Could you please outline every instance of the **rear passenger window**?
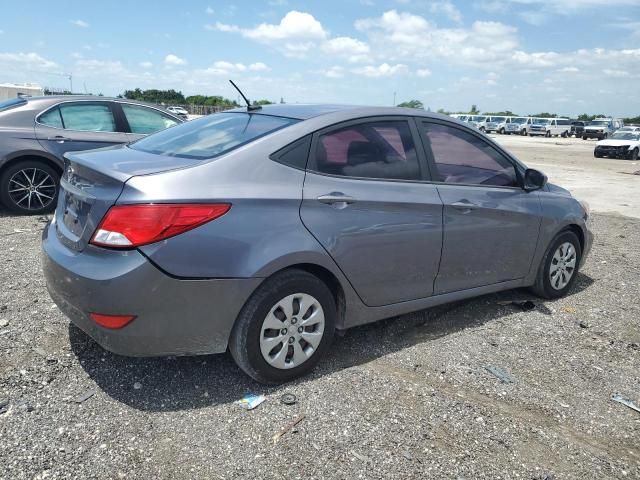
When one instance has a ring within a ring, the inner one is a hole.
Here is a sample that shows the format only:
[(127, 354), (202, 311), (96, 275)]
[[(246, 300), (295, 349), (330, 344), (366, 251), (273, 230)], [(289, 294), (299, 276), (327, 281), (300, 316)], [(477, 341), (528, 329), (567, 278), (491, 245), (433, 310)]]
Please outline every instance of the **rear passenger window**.
[(472, 134), (456, 128), (434, 123), (423, 123), (423, 127), (436, 164), (438, 180), (446, 183), (517, 187), (519, 184), (514, 165), (505, 157), (484, 140)]
[(63, 104), (59, 107), (65, 129), (80, 131), (105, 132), (115, 132), (116, 128), (115, 121), (110, 107), (106, 104), (83, 103), (73, 104)]
[(352, 177), (383, 179), (414, 180), (420, 180), (420, 170), (414, 144), (408, 123), (404, 121), (382, 121), (358, 124), (332, 131), (319, 136), (314, 157), (316, 170), (321, 173)]

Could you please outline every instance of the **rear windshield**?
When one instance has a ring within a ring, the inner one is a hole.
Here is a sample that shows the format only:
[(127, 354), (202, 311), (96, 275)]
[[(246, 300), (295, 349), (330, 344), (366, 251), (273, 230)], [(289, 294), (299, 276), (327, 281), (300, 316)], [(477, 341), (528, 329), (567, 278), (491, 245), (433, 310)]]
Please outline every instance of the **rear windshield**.
[(23, 105), (27, 103), (27, 100), (23, 98), (19, 97), (15, 98), (14, 98), (0, 102), (0, 112), (3, 111)]
[(298, 121), (294, 119), (257, 114), (243, 113), (219, 113), (181, 124), (149, 136), (130, 145), (130, 148), (150, 153), (186, 158), (204, 160), (220, 155), (274, 131), (278, 130)]

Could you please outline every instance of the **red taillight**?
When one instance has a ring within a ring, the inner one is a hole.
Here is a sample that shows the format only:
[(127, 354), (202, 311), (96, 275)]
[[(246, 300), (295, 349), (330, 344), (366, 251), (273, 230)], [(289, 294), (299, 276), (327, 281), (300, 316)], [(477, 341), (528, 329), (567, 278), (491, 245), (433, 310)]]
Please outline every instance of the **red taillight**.
[(115, 248), (132, 248), (160, 241), (185, 232), (224, 215), (230, 208), (231, 204), (139, 204), (137, 205), (119, 205), (111, 207), (92, 236), (90, 243), (94, 245)]
[(90, 318), (99, 325), (106, 328), (113, 329), (118, 329), (122, 328), (128, 324), (137, 317), (134, 315), (110, 315), (94, 313), (90, 313)]

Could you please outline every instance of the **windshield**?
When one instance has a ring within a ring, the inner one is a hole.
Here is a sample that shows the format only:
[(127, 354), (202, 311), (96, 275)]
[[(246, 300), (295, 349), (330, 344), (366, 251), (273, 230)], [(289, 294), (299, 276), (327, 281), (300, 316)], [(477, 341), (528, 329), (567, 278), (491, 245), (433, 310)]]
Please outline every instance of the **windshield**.
[(610, 138), (614, 139), (627, 140), (640, 140), (640, 132), (628, 131), (622, 131), (618, 130), (620, 131), (615, 132)]
[(522, 124), (526, 123), (528, 119), (526, 118), (514, 118), (516, 119), (512, 119), (512, 123)]
[(604, 121), (604, 120), (599, 121), (595, 120), (597, 121), (592, 121), (588, 124), (590, 125), (597, 126), (606, 126), (610, 123), (608, 121)]
[(550, 120), (548, 119), (535, 119), (535, 120), (533, 123), (540, 125), (546, 125), (550, 123)]
[(130, 148), (150, 153), (184, 158), (199, 159), (203, 160), (220, 155), (267, 134), (299, 121), (294, 119), (257, 114), (241, 113), (220, 113), (211, 115), (164, 130), (131, 144)]
[(499, 123), (505, 122), (506, 118), (507, 117), (492, 117), (491, 120), (492, 122)]
[(18, 98), (14, 98), (0, 102), (0, 112), (3, 111), (23, 105), (27, 103), (27, 100), (23, 98), (19, 97)]
[(487, 117), (483, 116), (475, 116), (471, 119), (475, 122), (481, 122), (485, 121)]

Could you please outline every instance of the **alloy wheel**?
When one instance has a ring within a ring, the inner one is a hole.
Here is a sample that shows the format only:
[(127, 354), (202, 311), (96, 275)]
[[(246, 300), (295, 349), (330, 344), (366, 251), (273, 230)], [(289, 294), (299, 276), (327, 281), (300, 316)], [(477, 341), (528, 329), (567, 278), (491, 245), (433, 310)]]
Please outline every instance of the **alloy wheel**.
[(262, 323), (260, 334), (260, 349), (263, 357), (269, 365), (278, 369), (288, 369), (300, 366), (310, 358), (317, 350), (322, 340), (325, 327), (325, 318), (323, 309), (319, 301), (311, 295), (304, 293), (296, 293), (283, 298), (272, 307)]
[(35, 167), (30, 167), (18, 171), (10, 177), (8, 184), (8, 193), (10, 198), (14, 204), (25, 210), (39, 210), (47, 207), (54, 201), (56, 190), (56, 183), (54, 179), (50, 174), (43, 170)]
[(561, 290), (566, 287), (575, 273), (577, 257), (576, 251), (573, 245), (569, 242), (565, 242), (558, 247), (552, 258), (549, 271), (549, 278), (551, 286), (556, 290)]

